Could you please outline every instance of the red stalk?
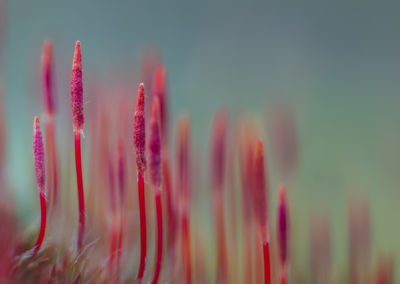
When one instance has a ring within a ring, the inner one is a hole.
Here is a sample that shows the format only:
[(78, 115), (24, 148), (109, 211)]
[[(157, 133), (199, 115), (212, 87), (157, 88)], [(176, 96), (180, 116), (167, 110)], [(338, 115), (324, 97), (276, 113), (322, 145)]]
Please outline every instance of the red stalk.
[(161, 269), (162, 259), (162, 253), (163, 247), (162, 249), (163, 235), (163, 228), (162, 213), (161, 196), (161, 192), (160, 188), (156, 188), (155, 191), (155, 203), (156, 207), (157, 225), (156, 247), (155, 266), (154, 274), (153, 279), (151, 283), (154, 284), (158, 283), (158, 281)]
[(143, 277), (145, 269), (147, 249), (146, 219), (145, 204), (144, 181), (143, 175), (146, 168), (145, 144), (145, 109), (144, 86), (143, 84), (140, 84), (138, 90), (135, 110), (134, 119), (134, 144), (136, 156), (136, 164), (138, 176), (138, 193), (139, 201), (140, 221), (141, 243), (140, 264), (137, 278), (139, 282)]
[(225, 232), (224, 212), (222, 191), (216, 193), (215, 202), (214, 207), (215, 205), (216, 226), (217, 240), (217, 262), (218, 264), (217, 283), (227, 283), (227, 269), (226, 250), (226, 246), (225, 239), (226, 241)]
[(185, 265), (186, 283), (189, 284), (191, 283), (191, 259), (190, 238), (190, 220), (188, 212), (184, 212), (182, 218), (182, 243), (183, 261)]
[(140, 265), (139, 268), (138, 277), (137, 275), (138, 280), (142, 279), (144, 274), (146, 259), (147, 244), (146, 227), (146, 220), (145, 203), (144, 182), (143, 176), (141, 172), (138, 172), (138, 191), (139, 199), (140, 221), (141, 243)]
[(158, 97), (154, 97), (152, 100), (150, 117), (149, 138), (149, 161), (150, 177), (154, 188), (157, 223), (156, 249), (155, 262), (155, 267), (153, 279), (151, 283), (156, 284), (158, 281), (161, 271), (163, 243), (163, 233), (161, 195), (161, 148), (160, 125), (160, 107)]
[(173, 196), (171, 180), (171, 175), (169, 162), (168, 158), (164, 158), (162, 164), (163, 173), (166, 196), (167, 216), (168, 225), (167, 223), (168, 228), (167, 235), (167, 248), (173, 253), (175, 243), (177, 234), (177, 216), (172, 197)]
[(120, 264), (122, 252), (122, 248), (124, 229), (124, 215), (125, 185), (125, 150), (124, 150), (122, 138), (120, 137), (118, 140), (118, 183), (120, 195), (120, 206), (119, 235), (118, 244), (117, 267), (118, 271), (120, 268)]
[(264, 274), (265, 284), (269, 284), (271, 283), (270, 268), (270, 259), (269, 242), (267, 241), (265, 242), (263, 242), (263, 247), (264, 265)]
[(35, 170), (36, 178), (39, 191), (41, 210), (41, 223), (38, 238), (34, 247), (33, 255), (37, 253), (42, 245), (45, 234), (47, 214), (46, 213), (46, 205), (47, 207), (45, 188), (45, 166), (44, 151), (42, 135), (40, 127), (40, 123), (38, 117), (34, 117), (34, 132), (33, 147)]
[(77, 41), (75, 47), (72, 69), (71, 84), (71, 104), (73, 124), (75, 139), (75, 157), (76, 167), (77, 185), (78, 197), (79, 219), (79, 224), (77, 244), (77, 250), (79, 254), (81, 250), (85, 228), (85, 213), (84, 194), (82, 174), (81, 155), (81, 138), (80, 134), (83, 129), (84, 120), (83, 103), (82, 71), (82, 62), (80, 41)]
[(83, 238), (85, 229), (85, 210), (84, 197), (83, 180), (82, 176), (81, 153), (81, 139), (80, 132), (75, 132), (75, 155), (76, 169), (77, 181), (78, 197), (79, 219), (79, 226), (77, 246), (78, 252), (80, 252), (82, 247)]
[(42, 191), (38, 194), (40, 195), (41, 215), (41, 222), (40, 229), (39, 233), (38, 238), (34, 247), (34, 253), (32, 254), (36, 254), (39, 250), (43, 242), (45, 234), (46, 224), (47, 214), (46, 203), (46, 197), (45, 192), (42, 192)]
[(110, 196), (110, 201), (112, 216), (112, 220), (110, 236), (111, 236), (110, 241), (110, 258), (109, 262), (110, 274), (110, 278), (111, 278), (114, 272), (114, 259), (117, 253), (117, 231), (116, 224), (117, 220), (116, 215), (116, 208), (114, 176), (114, 172), (112, 166), (112, 161), (110, 155), (111, 154), (108, 154), (109, 158), (108, 164), (108, 168)]

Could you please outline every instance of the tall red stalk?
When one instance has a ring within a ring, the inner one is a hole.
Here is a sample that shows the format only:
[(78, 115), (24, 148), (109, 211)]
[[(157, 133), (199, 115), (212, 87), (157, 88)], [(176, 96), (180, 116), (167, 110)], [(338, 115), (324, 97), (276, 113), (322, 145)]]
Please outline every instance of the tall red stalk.
[(259, 140), (256, 145), (254, 158), (253, 175), (254, 173), (253, 182), (253, 206), (256, 219), (258, 227), (259, 235), (261, 236), (262, 244), (262, 250), (264, 258), (264, 282), (267, 284), (271, 283), (270, 274), (270, 264), (268, 226), (268, 202), (267, 204), (268, 189), (265, 168), (264, 148), (261, 140)]
[(140, 281), (143, 277), (145, 269), (147, 249), (146, 217), (145, 208), (144, 176), (144, 172), (146, 168), (146, 161), (145, 150), (146, 144), (145, 139), (145, 108), (144, 85), (140, 83), (137, 95), (135, 111), (134, 118), (134, 142), (136, 157), (136, 162), (138, 177), (138, 196), (139, 200), (140, 220), (141, 245), (140, 262), (138, 274), (137, 279)]
[(158, 282), (161, 270), (162, 258), (162, 253), (163, 249), (162, 245), (163, 241), (163, 224), (162, 215), (161, 192), (161, 146), (160, 123), (160, 107), (158, 97), (154, 97), (152, 100), (150, 116), (149, 129), (149, 163), (150, 175), (151, 181), (154, 187), (155, 201), (157, 224), (156, 246), (155, 265), (154, 273), (153, 278), (151, 283), (155, 284)]
[(46, 206), (45, 179), (45, 166), (44, 149), (41, 129), (40, 128), (40, 123), (38, 117), (34, 117), (34, 127), (33, 149), (35, 169), (36, 179), (39, 190), (40, 201), (41, 209), (41, 223), (38, 238), (34, 247), (33, 255), (37, 253), (42, 245), (45, 234), (47, 214), (46, 213)]
[(217, 246), (217, 283), (227, 283), (227, 266), (226, 249), (225, 226), (224, 215), (223, 194), (225, 170), (226, 132), (227, 126), (227, 115), (225, 111), (220, 110), (214, 118), (211, 146), (211, 172), (213, 195), (215, 218), (216, 218), (215, 227)]
[(84, 122), (83, 99), (82, 72), (82, 67), (81, 46), (79, 41), (77, 41), (75, 47), (72, 69), (71, 84), (71, 101), (73, 125), (75, 140), (75, 158), (76, 166), (77, 184), (78, 196), (79, 218), (79, 226), (77, 244), (77, 250), (79, 254), (81, 252), (85, 228), (85, 212), (84, 193), (82, 173), (81, 152), (81, 133), (83, 129)]
[(184, 283), (191, 283), (191, 262), (190, 239), (190, 181), (190, 121), (188, 116), (183, 116), (178, 121), (177, 139), (178, 143), (177, 148), (178, 177), (181, 212), (180, 214), (181, 218), (182, 244), (182, 255), (184, 266), (186, 282)]
[(50, 187), (51, 199), (50, 201), (53, 207), (57, 207), (58, 189), (57, 150), (56, 148), (54, 118), (55, 108), (53, 78), (53, 43), (49, 40), (45, 40), (43, 47), (41, 64), (42, 66), (42, 80), (43, 96), (45, 119), (45, 126), (46, 134), (45, 138), (46, 146), (46, 155), (48, 158), (48, 167), (47, 167)]
[(278, 243), (278, 248), (280, 260), (281, 270), (280, 276), (281, 284), (287, 284), (288, 274), (287, 268), (288, 268), (287, 262), (288, 260), (288, 236), (289, 222), (288, 203), (287, 199), (285, 186), (281, 185), (279, 190), (278, 209), (278, 215), (277, 213), (278, 219), (277, 223), (278, 225), (277, 231)]

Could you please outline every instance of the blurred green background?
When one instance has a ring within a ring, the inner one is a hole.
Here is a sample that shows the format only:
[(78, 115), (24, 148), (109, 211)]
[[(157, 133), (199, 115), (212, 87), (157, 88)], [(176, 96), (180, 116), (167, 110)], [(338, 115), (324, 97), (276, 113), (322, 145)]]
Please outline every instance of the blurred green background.
[[(69, 121), (69, 80), (73, 47), (76, 40), (81, 40), (85, 74), (98, 74), (111, 79), (119, 76), (116, 68), (125, 68), (134, 82), (139, 82), (140, 55), (146, 47), (158, 47), (169, 72), (172, 122), (184, 110), (192, 115), (194, 144), (203, 153), (207, 151), (209, 131), (212, 115), (218, 107), (223, 106), (230, 110), (234, 118), (243, 113), (264, 120), (270, 103), (282, 96), (291, 101), (296, 112), (299, 140), (299, 167), (288, 187), (296, 214), (299, 238), (297, 250), (304, 256), (308, 249), (307, 234), (309, 215), (314, 207), (325, 207), (332, 215), (335, 269), (345, 268), (347, 264), (347, 201), (352, 191), (364, 193), (370, 198), (373, 230), (374, 251), (393, 251), (400, 257), (400, 233), (398, 217), (400, 213), (400, 52), (400, 1), (275, 1), (181, 1), (96, 1), (92, 0), (46, 1), (11, 0), (5, 2), (1, 15), (4, 26), (1, 52), (5, 94), (5, 108), (8, 132), (7, 143), (8, 174), (19, 207), (29, 213), (36, 212), (31, 142), (33, 116), (41, 112), (40, 100), (39, 67), (42, 43), (45, 38), (53, 38), (56, 61), (56, 80), (59, 106), (67, 105), (67, 112), (61, 106), (59, 120)], [(279, 175), (271, 174), (272, 207), (275, 211), (277, 185), (281, 182)], [(59, 142), (65, 146), (71, 138), (63, 130), (59, 130)], [(299, 267), (308, 265), (298, 260)]]

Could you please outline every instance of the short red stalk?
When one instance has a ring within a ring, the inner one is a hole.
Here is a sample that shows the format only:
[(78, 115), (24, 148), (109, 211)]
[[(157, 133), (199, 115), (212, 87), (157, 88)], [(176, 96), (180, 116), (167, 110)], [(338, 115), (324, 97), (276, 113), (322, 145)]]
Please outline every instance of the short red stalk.
[(33, 255), (37, 253), (41, 247), (45, 234), (47, 214), (47, 205), (45, 189), (45, 164), (44, 153), (43, 140), (38, 117), (34, 117), (34, 130), (33, 149), (34, 157), (35, 171), (37, 183), (39, 190), (40, 203), (41, 209), (41, 223), (38, 238), (34, 247)]
[(270, 255), (269, 242), (267, 241), (263, 241), (263, 248), (264, 266), (264, 274), (265, 284), (269, 284), (271, 283), (270, 266)]
[(36, 254), (39, 250), (42, 244), (44, 239), (46, 226), (47, 212), (46, 206), (47, 206), (46, 196), (44, 191), (40, 191), (40, 196), (41, 216), (41, 222), (39, 234), (34, 249), (34, 254)]

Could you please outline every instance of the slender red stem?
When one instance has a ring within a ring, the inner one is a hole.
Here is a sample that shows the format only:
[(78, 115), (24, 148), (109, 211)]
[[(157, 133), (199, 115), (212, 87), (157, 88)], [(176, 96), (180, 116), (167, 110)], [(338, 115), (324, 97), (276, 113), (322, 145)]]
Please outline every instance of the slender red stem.
[(191, 262), (190, 241), (190, 231), (189, 216), (188, 212), (184, 212), (182, 218), (182, 246), (183, 258), (185, 266), (186, 274), (186, 283), (189, 284), (191, 283)]
[(34, 253), (32, 254), (36, 254), (39, 250), (43, 242), (44, 236), (45, 236), (46, 222), (47, 217), (46, 204), (46, 199), (45, 192), (41, 190), (40, 192), (40, 196), (41, 214), (41, 222), (40, 229), (39, 233), (38, 238), (34, 247)]
[(138, 276), (137, 275), (138, 280), (142, 279), (144, 273), (146, 260), (147, 246), (146, 220), (145, 203), (144, 182), (143, 174), (140, 171), (138, 174), (138, 191), (139, 199), (140, 221), (141, 243), (141, 247), (140, 262)]
[(79, 217), (79, 228), (77, 246), (78, 252), (80, 252), (82, 247), (83, 238), (85, 229), (85, 213), (84, 194), (82, 174), (81, 155), (81, 144), (80, 133), (79, 131), (75, 131), (75, 155), (76, 167), (77, 183), (78, 195)]
[(269, 243), (268, 241), (264, 241), (263, 243), (263, 247), (264, 265), (264, 274), (265, 284), (269, 284), (271, 283), (270, 268), (270, 258)]
[(167, 212), (168, 225), (167, 238), (167, 249), (173, 252), (173, 248), (176, 240), (177, 224), (177, 218), (176, 213), (174, 208), (172, 192), (171, 185), (171, 175), (170, 171), (169, 162), (167, 158), (165, 158), (162, 165), (163, 169), (163, 175), (165, 183), (166, 200)]
[(217, 260), (218, 266), (217, 283), (226, 283), (227, 279), (227, 264), (226, 255), (225, 230), (224, 213), (223, 202), (222, 191), (217, 191), (216, 201), (216, 222), (217, 244)]
[(158, 281), (161, 269), (162, 257), (162, 253), (163, 247), (162, 249), (163, 235), (163, 227), (162, 212), (161, 197), (161, 193), (160, 188), (156, 188), (155, 191), (155, 203), (156, 207), (157, 225), (156, 247), (155, 267), (153, 279), (151, 283), (154, 284), (158, 283)]

